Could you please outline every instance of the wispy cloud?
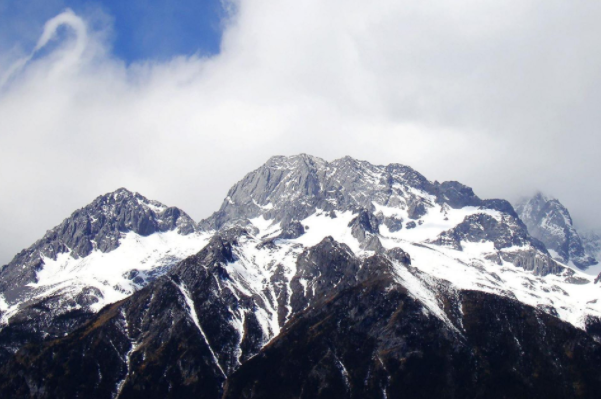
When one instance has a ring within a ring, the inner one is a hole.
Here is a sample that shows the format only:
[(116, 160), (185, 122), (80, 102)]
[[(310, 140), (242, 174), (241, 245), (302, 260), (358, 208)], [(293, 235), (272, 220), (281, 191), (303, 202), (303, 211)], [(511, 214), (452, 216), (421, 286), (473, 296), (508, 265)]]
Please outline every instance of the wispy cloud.
[(53, 18), (47, 21), (44, 27), (43, 32), (32, 52), (27, 56), (19, 59), (10, 65), (7, 70), (0, 79), (0, 90), (2, 90), (12, 77), (21, 72), (26, 65), (31, 61), (34, 56), (52, 40), (55, 38), (58, 30), (61, 26), (66, 26), (72, 29), (75, 34), (75, 39), (71, 47), (63, 51), (57, 57), (60, 61), (54, 65), (55, 71), (61, 71), (74, 66), (80, 61), (88, 41), (86, 24), (81, 18), (74, 14), (72, 10), (66, 9), (65, 11)]

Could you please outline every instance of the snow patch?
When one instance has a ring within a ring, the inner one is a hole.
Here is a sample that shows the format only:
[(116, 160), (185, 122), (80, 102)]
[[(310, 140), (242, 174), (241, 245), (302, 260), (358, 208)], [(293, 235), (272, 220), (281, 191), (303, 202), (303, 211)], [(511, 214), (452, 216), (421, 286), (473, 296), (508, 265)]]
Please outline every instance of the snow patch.
[(305, 227), (305, 234), (296, 239), (290, 240), (290, 242), (300, 244), (306, 247), (311, 247), (316, 245), (326, 237), (330, 236), (339, 243), (343, 243), (349, 246), (353, 252), (357, 255), (361, 254), (360, 243), (356, 238), (352, 236), (351, 229), (348, 227), (350, 222), (358, 215), (349, 211), (341, 212), (335, 211), (336, 218), (332, 218), (322, 210), (319, 210), (301, 222)]
[(4, 297), (4, 295), (0, 294), (0, 312), (4, 312), (8, 310), (9, 308), (9, 306)]
[(43, 257), (44, 266), (37, 274), (37, 283), (32, 283), (28, 285), (38, 290), (36, 297), (46, 296), (54, 292), (65, 290), (71, 291), (75, 294), (86, 287), (92, 287), (99, 290), (98, 302), (92, 305), (92, 310), (97, 311), (106, 305), (120, 300), (130, 295), (141, 287), (129, 277), (135, 277), (129, 273), (137, 274), (142, 278), (152, 278), (165, 273), (172, 266), (183, 259), (200, 251), (206, 244), (211, 236), (205, 233), (198, 233), (186, 235), (178, 234), (175, 230), (163, 233), (157, 233), (144, 237), (132, 232), (124, 234), (120, 241), (120, 246), (114, 250), (106, 253), (96, 250), (86, 257), (77, 259), (73, 258), (70, 253), (59, 254), (56, 260)]
[[(512, 298), (531, 306), (544, 305), (551, 306), (556, 309), (559, 318), (579, 328), (584, 329), (584, 320), (587, 314), (601, 317), (601, 301), (599, 301), (599, 285), (593, 284), (593, 277), (579, 271), (574, 270), (574, 276), (589, 282), (585, 284), (571, 284), (566, 276), (559, 276), (551, 274), (544, 276), (537, 276), (530, 272), (506, 262), (500, 265), (483, 257), (492, 248), (489, 243), (466, 243), (467, 250), (461, 251), (438, 246), (404, 242), (384, 237), (381, 243), (388, 249), (399, 245), (411, 255), (412, 266), (434, 277), (448, 281), (457, 289), (481, 291)], [(430, 309), (436, 314), (437, 310), (431, 300), (426, 297)], [(524, 250), (518, 247), (505, 250)]]
[(194, 302), (189, 293), (187, 289), (183, 283), (178, 285), (174, 281), (173, 283), (179, 290), (183, 296), (186, 304), (188, 308), (188, 312), (193, 322), (196, 326), (204, 340), (210, 352), (214, 362), (217, 366), (225, 378), (226, 375), (220, 364), (218, 359), (213, 350), (206, 335), (201, 326), (195, 307)]
[[(392, 232), (384, 225), (380, 225), (380, 231), (382, 235), (396, 238), (411, 242), (421, 242), (435, 239), (442, 233), (455, 227), (459, 224), (464, 221), (466, 217), (476, 214), (486, 214), (498, 219), (502, 217), (499, 211), (471, 206), (455, 209), (446, 207), (436, 204), (422, 217), (419, 220), (415, 220), (416, 224), (415, 228), (404, 228), (396, 232)], [(380, 212), (387, 217), (392, 217), (401, 218), (409, 223), (408, 213), (405, 209), (390, 207), (373, 202), (373, 204), (376, 209), (376, 213)]]
[(255, 218), (249, 220), (259, 231), (258, 237), (266, 237), (271, 235), (277, 231), (281, 229), (280, 223), (274, 223), (274, 221), (269, 219), (264, 219), (266, 218), (262, 215)]

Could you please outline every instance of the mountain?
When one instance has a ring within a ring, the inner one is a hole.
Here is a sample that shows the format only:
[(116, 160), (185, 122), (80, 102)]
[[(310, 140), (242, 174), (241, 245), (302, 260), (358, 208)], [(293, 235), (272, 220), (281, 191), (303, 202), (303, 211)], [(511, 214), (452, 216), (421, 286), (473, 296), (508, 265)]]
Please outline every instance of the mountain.
[[(431, 182), (410, 167), (394, 164), (381, 167), (348, 157), (330, 162), (307, 155), (274, 157), (231, 188), (220, 209), (195, 227), (183, 216), (189, 229), (180, 230), (176, 221), (170, 229), (153, 231), (144, 236), (128, 227), (118, 235), (120, 244), (107, 253), (95, 248), (84, 258), (74, 258), (71, 240), (59, 257), (86, 262), (81, 280), (104, 265), (91, 258), (125, 251), (128, 236), (149, 244), (140, 249), (146, 256), (130, 257), (126, 267), (146, 274), (120, 296), (103, 295), (104, 307), (87, 306), (85, 319), (75, 324), (59, 325), (60, 316), (54, 317), (55, 334), (23, 340), (29, 329), (13, 329), (16, 312), (8, 315), (0, 333), (14, 338), (0, 367), (0, 393), (7, 397), (182, 398), (301, 398), (472, 397), (596, 397), (601, 385), (597, 370), (601, 360), (601, 306), (598, 300), (601, 286), (594, 277), (564, 266), (552, 259), (544, 244), (532, 236), (512, 206), (505, 200), (481, 200), (470, 188), (457, 182)], [(52, 261), (41, 251), (37, 256), (44, 261), (22, 287), (39, 287)], [(19, 275), (22, 264), (14, 261), (4, 267), (0, 278)], [(144, 263), (155, 247), (155, 237), (175, 237)], [(79, 274), (74, 267), (62, 287), (79, 287)], [(183, 259), (174, 263), (162, 263), (168, 248)], [(17, 301), (10, 306), (27, 307)], [(27, 316), (30, 323), (40, 316)]]
[(526, 224), (531, 235), (542, 241), (555, 259), (565, 264), (570, 264), (584, 270), (590, 266), (598, 264), (597, 260), (586, 249), (583, 240), (578, 232), (574, 227), (572, 219), (567, 208), (556, 199), (548, 197), (539, 192), (531, 198), (524, 200), (518, 204), (516, 208), (522, 221)]
[(7, 357), (25, 343), (62, 336), (79, 326), (108, 303), (112, 303), (128, 296), (158, 276), (163, 274), (174, 264), (201, 249), (209, 239), (199, 233), (194, 221), (184, 212), (174, 207), (169, 207), (122, 188), (97, 198), (89, 205), (76, 211), (59, 225), (47, 232), (44, 237), (15, 256), (13, 260), (0, 270), (0, 360)]

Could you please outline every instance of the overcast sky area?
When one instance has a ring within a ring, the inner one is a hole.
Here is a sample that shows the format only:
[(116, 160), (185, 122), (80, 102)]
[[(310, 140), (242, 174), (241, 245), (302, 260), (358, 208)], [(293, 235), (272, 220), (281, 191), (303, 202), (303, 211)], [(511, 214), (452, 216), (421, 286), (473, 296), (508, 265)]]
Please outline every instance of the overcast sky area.
[(348, 155), (378, 164), (400, 163), (412, 166), (431, 180), (457, 180), (472, 187), (480, 197), (514, 199), (541, 190), (560, 199), (569, 208), (577, 224), (585, 229), (601, 227), (599, 172), (601, 168), (601, 111), (601, 2), (594, 0), (397, 1), (393, 0), (244, 0), (222, 3), (217, 1), (113, 1), (5, 0), (0, 7), (0, 265), (99, 195), (123, 186), (164, 203), (180, 207), (198, 221), (218, 209), (229, 187), (273, 155), (311, 154), (330, 160)]

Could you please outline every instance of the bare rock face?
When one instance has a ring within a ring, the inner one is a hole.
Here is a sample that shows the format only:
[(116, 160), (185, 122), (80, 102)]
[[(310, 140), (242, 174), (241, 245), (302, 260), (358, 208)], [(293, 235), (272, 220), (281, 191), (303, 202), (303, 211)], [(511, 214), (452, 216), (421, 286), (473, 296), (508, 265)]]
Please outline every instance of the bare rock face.
[(528, 228), (530, 234), (544, 243), (547, 248), (554, 251), (558, 260), (563, 263), (567, 263), (571, 261), (575, 266), (581, 269), (586, 269), (587, 267), (598, 263), (594, 257), (586, 253), (582, 239), (576, 229), (574, 228), (572, 219), (568, 211), (558, 200), (547, 197), (541, 193), (537, 193), (535, 196), (521, 203), (517, 207), (518, 213)]
[(454, 228), (443, 233), (435, 240), (431, 242), (435, 244), (450, 246), (461, 251), (461, 241), (476, 242), (489, 241), (493, 242), (496, 249), (508, 248), (514, 246), (524, 246), (532, 243), (525, 228), (519, 224), (513, 225), (504, 220), (498, 220), (494, 217), (486, 214), (475, 214), (465, 218), (465, 220)]
[(406, 266), (412, 265), (411, 264), (411, 258), (409, 254), (400, 248), (396, 247), (386, 251), (386, 255), (390, 258), (397, 261)]
[(332, 292), (343, 288), (356, 282), (356, 276), (360, 268), (360, 262), (346, 245), (337, 243), (333, 238), (327, 237), (316, 246), (305, 251), (299, 256), (297, 263), (297, 271), (291, 282), (292, 295), (291, 300), (291, 309), (294, 314), (308, 307), (310, 303)]
[(536, 276), (544, 276), (550, 274), (561, 274), (567, 270), (549, 257), (539, 255), (541, 254), (534, 251), (521, 251), (514, 253), (507, 253), (503, 254), (503, 259), (511, 263), (528, 271), (532, 271)]
[[(532, 272), (536, 275), (543, 276), (550, 274), (561, 274), (566, 269), (548, 256), (546, 248), (530, 236), (525, 226), (519, 219), (506, 215), (501, 216), (500, 220), (487, 214), (475, 214), (465, 218), (465, 220), (454, 228), (443, 233), (436, 239), (429, 242), (434, 244), (451, 247), (458, 250), (462, 250), (461, 242), (492, 242), (500, 260), (512, 263), (516, 266)], [(514, 247), (527, 248), (515, 251), (502, 251)]]
[[(472, 189), (457, 182), (432, 183), (416, 171), (407, 166), (396, 164), (385, 166), (374, 165), (348, 157), (329, 162), (322, 159), (303, 154), (291, 157), (273, 157), (264, 165), (250, 173), (230, 190), (219, 211), (199, 223), (200, 228), (208, 230), (216, 230), (240, 220), (246, 220), (260, 216), (285, 224), (295, 220), (302, 220), (312, 214), (318, 209), (327, 212), (335, 210), (340, 212), (351, 211), (369, 219), (367, 231), (372, 230), (377, 231), (377, 223), (369, 213), (375, 214), (374, 202), (396, 206), (401, 202), (406, 209), (410, 219), (418, 220), (432, 207), (432, 201), (455, 208), (461, 208), (465, 206), (481, 206), (487, 204), (473, 193)], [(427, 200), (413, 191), (418, 190), (430, 196)], [(390, 218), (388, 223), (394, 224), (394, 218)]]

